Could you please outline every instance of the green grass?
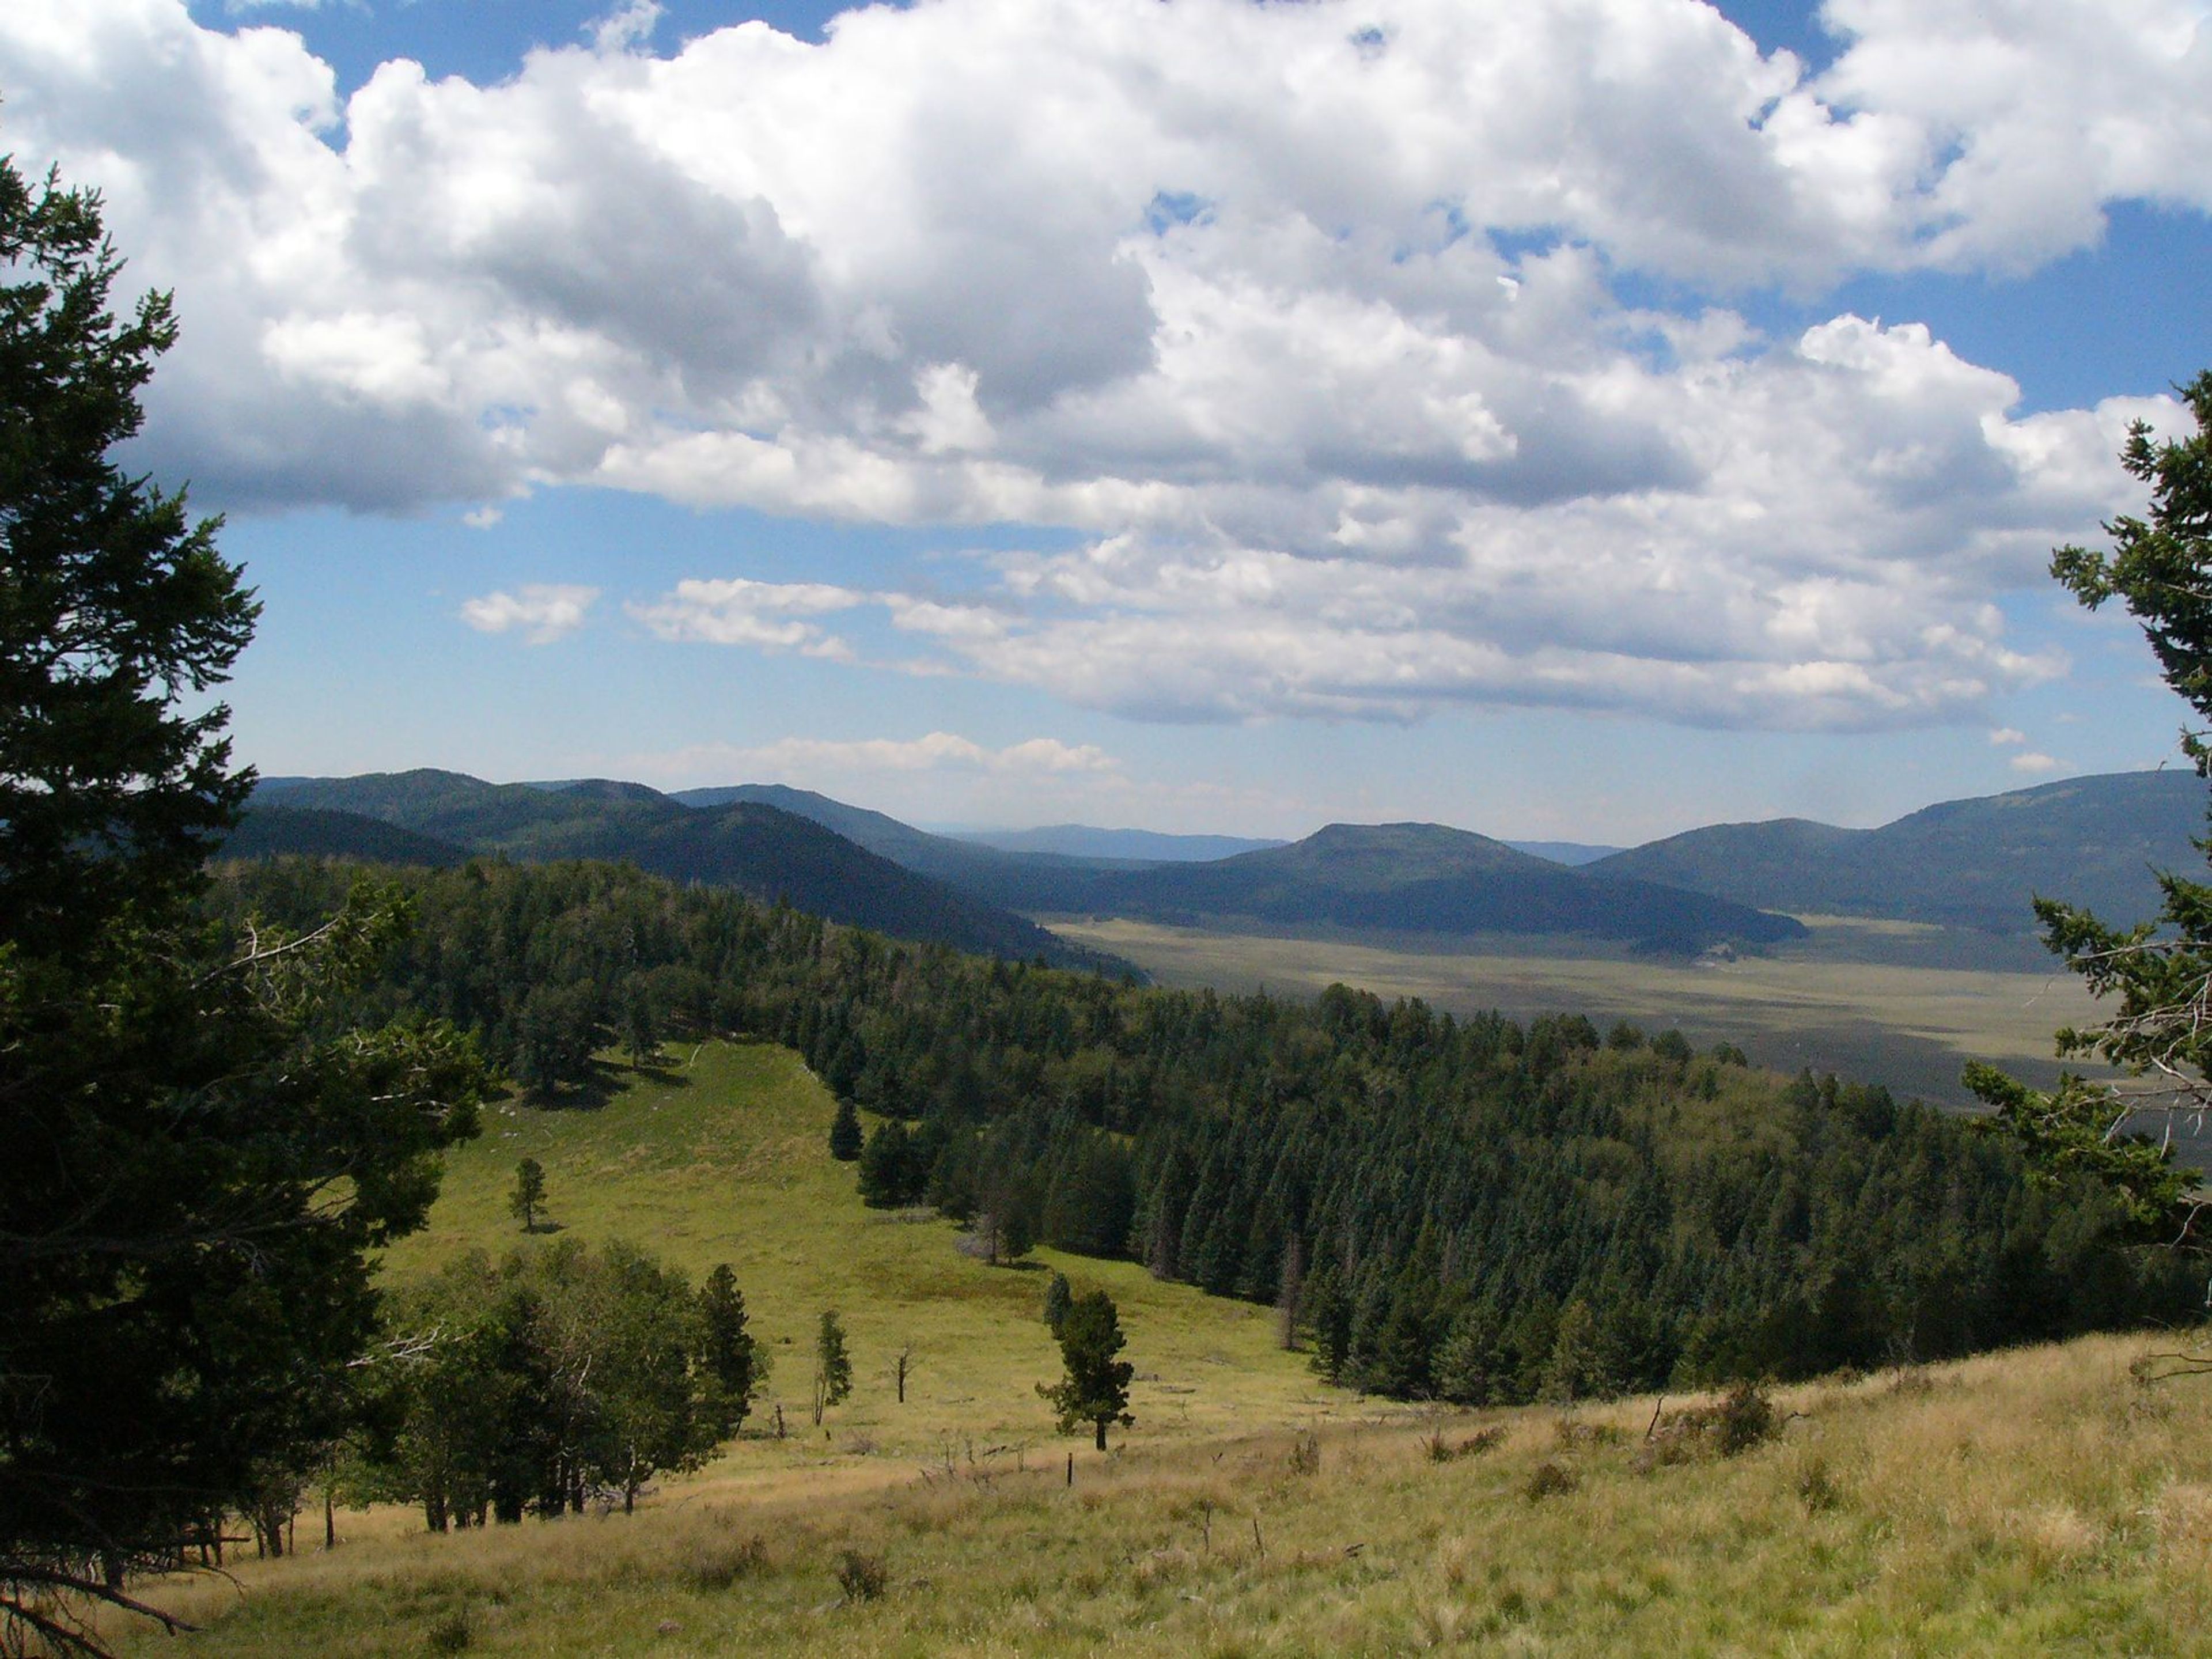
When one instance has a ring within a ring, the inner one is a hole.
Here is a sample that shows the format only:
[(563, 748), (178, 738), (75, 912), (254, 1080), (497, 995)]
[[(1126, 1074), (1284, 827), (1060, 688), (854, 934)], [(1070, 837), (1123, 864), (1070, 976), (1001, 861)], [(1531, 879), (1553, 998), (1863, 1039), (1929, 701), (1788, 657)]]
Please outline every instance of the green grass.
[[(2212, 1613), (2212, 1437), (2202, 1432), (2205, 1382), (2141, 1387), (2127, 1373), (2142, 1344), (2110, 1338), (1786, 1392), (1780, 1436), (1742, 1456), (1648, 1468), (1639, 1446), (1655, 1403), (1431, 1416), (1323, 1390), (1271, 1342), (1266, 1310), (1207, 1299), (1122, 1265), (1067, 1261), (1073, 1277), (1112, 1288), (1129, 1332), (1139, 1424), (1107, 1457), (1054, 1435), (1031, 1386), (1057, 1368), (1036, 1311), (1043, 1274), (991, 1268), (957, 1253), (949, 1225), (867, 1212), (825, 1151), (831, 1103), (793, 1055), (774, 1048), (711, 1046), (589, 1112), (495, 1111), (483, 1139), (456, 1153), (431, 1228), (392, 1253), (390, 1273), (417, 1273), (464, 1249), (524, 1243), (503, 1202), (520, 1157), (545, 1164), (552, 1214), (571, 1237), (632, 1237), (695, 1271), (729, 1259), (781, 1363), (789, 1438), (747, 1434), (715, 1466), (649, 1494), (638, 1511), (433, 1537), (399, 1509), (341, 1516), (341, 1547), (139, 1590), (207, 1627), (179, 1640), (110, 1625), (129, 1652), (172, 1656), (683, 1655), (1147, 1655), (2064, 1653), (2166, 1655), (2206, 1651)], [(806, 1343), (821, 1306), (835, 1304), (852, 1327), (858, 1389), (823, 1438), (803, 1420)], [(847, 1551), (882, 1565), (884, 1595), (848, 1601), (838, 1577)], [(905, 1341), (920, 1359), (907, 1407), (892, 1401), (888, 1358)], [(1547, 1464), (1571, 1474), (1571, 1490), (1532, 1498), (1532, 1480)], [(1498, 1444), (1437, 1462), (1431, 1440), (1456, 1448), (1495, 1426)], [(1319, 1467), (1302, 1473), (1292, 1453), (1310, 1431)]]
[(1651, 1033), (1674, 1025), (1701, 1047), (1723, 1039), (1741, 1045), (1759, 1062), (1792, 1073), (1803, 1066), (1889, 1085), (1896, 1093), (1956, 1108), (1968, 1103), (1959, 1076), (1967, 1059), (1989, 1059), (2045, 1087), (2057, 1076), (2051, 1034), (2061, 1024), (2094, 1021), (2096, 1005), (2057, 963), (2035, 972), (1924, 966), (1869, 958), (1863, 945), (1870, 933), (1933, 933), (1903, 923), (1860, 923), (1809, 917), (1814, 933), (1809, 944), (1719, 964), (1638, 958), (1573, 943), (1494, 942), (1461, 952), (1212, 932), (1121, 921), (1054, 921), (1057, 932), (1135, 961), (1165, 984), (1309, 995), (1339, 980), (1384, 996), (1416, 995), (1451, 1012), (1496, 1009), (1521, 1019), (1542, 1012), (1583, 1012), (1603, 1024), (1626, 1018)]
[[(507, 1103), (489, 1109), (481, 1139), (450, 1154), (443, 1191), (427, 1228), (392, 1250), (385, 1271), (398, 1278), (424, 1272), (472, 1247), (496, 1253), (531, 1243), (506, 1208), (516, 1164), (527, 1155), (544, 1165), (554, 1237), (631, 1239), (701, 1278), (715, 1262), (729, 1261), (774, 1366), (752, 1426), (772, 1421), (777, 1400), (811, 1456), (821, 1455), (822, 1439), (806, 1421), (813, 1337), (821, 1310), (838, 1309), (848, 1328), (854, 1364), (854, 1396), (830, 1415), (834, 1446), (872, 1440), (879, 1455), (938, 1455), (948, 1442), (1037, 1446), (1052, 1437), (1051, 1414), (1031, 1385), (1059, 1377), (1059, 1353), (1039, 1316), (1049, 1268), (1065, 1270), (1079, 1289), (1103, 1285), (1116, 1298), (1139, 1379), (1132, 1391), (1140, 1437), (1220, 1429), (1257, 1410), (1275, 1417), (1341, 1411), (1348, 1396), (1316, 1383), (1301, 1358), (1278, 1348), (1272, 1310), (1155, 1281), (1138, 1266), (1036, 1252), (1030, 1265), (993, 1267), (959, 1252), (956, 1228), (930, 1214), (869, 1211), (856, 1197), (854, 1170), (829, 1158), (826, 1139), (835, 1103), (793, 1054), (775, 1046), (716, 1044), (672, 1051), (665, 1072), (630, 1075), (603, 1108), (545, 1111)], [(897, 1406), (890, 1367), (902, 1346), (914, 1351), (906, 1407)], [(776, 1453), (748, 1440), (728, 1467), (745, 1470)]]

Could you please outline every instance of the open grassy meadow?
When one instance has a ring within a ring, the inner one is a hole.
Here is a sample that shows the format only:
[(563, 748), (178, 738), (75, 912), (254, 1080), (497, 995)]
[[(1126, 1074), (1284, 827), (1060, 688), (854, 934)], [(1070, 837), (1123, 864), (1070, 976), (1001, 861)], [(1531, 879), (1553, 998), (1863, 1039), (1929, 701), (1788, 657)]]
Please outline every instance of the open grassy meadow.
[[(696, 1271), (729, 1259), (778, 1363), (762, 1416), (784, 1400), (787, 1438), (753, 1426), (716, 1464), (650, 1492), (639, 1511), (434, 1536), (399, 1508), (339, 1516), (340, 1547), (299, 1555), (143, 1589), (204, 1628), (179, 1639), (109, 1624), (129, 1653), (260, 1656), (868, 1654), (1898, 1653), (2185, 1654), (2212, 1650), (2212, 1380), (2142, 1384), (2130, 1375), (2146, 1343), (2108, 1338), (1783, 1391), (1772, 1437), (1732, 1457), (1706, 1439), (1647, 1443), (1658, 1401), (1462, 1413), (1382, 1406), (1322, 1387), (1273, 1343), (1266, 1310), (1209, 1299), (1121, 1264), (1060, 1263), (1119, 1297), (1139, 1373), (1135, 1427), (1105, 1456), (1055, 1435), (1032, 1386), (1057, 1370), (1036, 1308), (1042, 1273), (987, 1267), (957, 1252), (948, 1224), (868, 1212), (825, 1149), (831, 1103), (793, 1055), (774, 1047), (710, 1045), (621, 1089), (596, 1110), (495, 1109), (483, 1139), (455, 1154), (431, 1228), (393, 1252), (386, 1271), (405, 1277), (465, 1249), (523, 1243), (504, 1200), (520, 1156), (545, 1165), (552, 1215), (570, 1235), (636, 1238)], [(823, 1434), (804, 1413), (811, 1324), (830, 1304), (850, 1323), (858, 1388)], [(905, 1344), (917, 1360), (906, 1406), (894, 1402), (889, 1360)]]
[(1938, 929), (1808, 916), (1813, 939), (1769, 955), (1698, 964), (1604, 951), (1578, 942), (1479, 941), (1463, 952), (1199, 930), (1124, 921), (1053, 921), (1054, 931), (1137, 963), (1164, 984), (1310, 995), (1337, 980), (1384, 996), (1418, 996), (1453, 1012), (1494, 1009), (1519, 1018), (1546, 1012), (1581, 1012), (1602, 1024), (1624, 1018), (1652, 1031), (1676, 1025), (1701, 1047), (1723, 1039), (1740, 1044), (1756, 1061), (1792, 1073), (1802, 1066), (1888, 1085), (1897, 1093), (1954, 1107), (1967, 1102), (1959, 1075), (1967, 1059), (1989, 1059), (2045, 1087), (2056, 1077), (2051, 1034), (2061, 1024), (2093, 1020), (2095, 1004), (2055, 961), (2014, 969), (1948, 966)]
[(2189, 1655), (2212, 1650), (2212, 1452), (2203, 1383), (2138, 1384), (2128, 1370), (2142, 1344), (2108, 1339), (1783, 1392), (1779, 1433), (1731, 1458), (1709, 1449), (1669, 1463), (1645, 1445), (1655, 1402), (1640, 1399), (1567, 1416), (1550, 1411), (1339, 1419), (1312, 1436), (1255, 1412), (1243, 1428), (1141, 1442), (1103, 1460), (1080, 1451), (1072, 1486), (1059, 1458), (995, 1449), (939, 1461), (875, 1456), (835, 1482), (798, 1463), (743, 1489), (714, 1475), (672, 1486), (634, 1517), (583, 1518), (441, 1537), (401, 1533), (390, 1516), (349, 1530), (341, 1547), (170, 1589), (165, 1601), (210, 1623), (199, 1636), (137, 1638), (133, 1652), (293, 1655), (1026, 1655), (1736, 1654)]
[[(428, 1227), (394, 1249), (384, 1270), (395, 1278), (423, 1272), (472, 1247), (497, 1254), (527, 1242), (507, 1206), (518, 1160), (532, 1156), (544, 1167), (553, 1237), (631, 1239), (701, 1279), (715, 1262), (730, 1262), (772, 1368), (748, 1430), (772, 1427), (780, 1401), (789, 1439), (747, 1438), (718, 1473), (726, 1480), (786, 1474), (797, 1459), (824, 1482), (868, 1458), (939, 1456), (949, 1444), (1036, 1449), (1053, 1437), (1052, 1414), (1032, 1386), (1060, 1376), (1060, 1354), (1039, 1314), (1050, 1269), (1063, 1268), (1079, 1290), (1103, 1285), (1117, 1299), (1139, 1379), (1132, 1393), (1139, 1437), (1166, 1437), (1344, 1409), (1347, 1396), (1316, 1383), (1298, 1357), (1279, 1350), (1272, 1310), (1156, 1281), (1135, 1264), (1066, 1258), (1044, 1249), (1018, 1267), (991, 1267), (959, 1251), (957, 1228), (931, 1213), (870, 1211), (856, 1197), (854, 1167), (833, 1161), (826, 1146), (835, 1102), (793, 1053), (774, 1045), (714, 1043), (672, 1050), (661, 1072), (627, 1073), (605, 1106), (544, 1111), (506, 1102), (488, 1109), (483, 1136), (450, 1155), (444, 1187)], [(809, 1421), (812, 1346), (820, 1312), (836, 1308), (848, 1328), (854, 1368), (854, 1396), (830, 1413), (828, 1441)], [(902, 1348), (913, 1355), (904, 1407), (897, 1405), (891, 1365)]]

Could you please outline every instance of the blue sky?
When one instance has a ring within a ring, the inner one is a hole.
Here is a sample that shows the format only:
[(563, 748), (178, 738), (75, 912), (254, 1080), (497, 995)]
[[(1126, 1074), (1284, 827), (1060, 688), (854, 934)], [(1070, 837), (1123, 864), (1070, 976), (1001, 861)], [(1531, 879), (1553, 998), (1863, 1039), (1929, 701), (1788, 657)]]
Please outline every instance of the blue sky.
[(134, 460), (222, 512), (266, 610), (231, 695), (240, 755), (274, 774), (445, 765), (499, 779), (608, 774), (662, 785), (787, 781), (929, 823), (1097, 823), (1292, 836), (1333, 819), (1430, 818), (1504, 836), (1630, 842), (1707, 822), (1795, 814), (1872, 824), (1934, 800), (2166, 761), (2181, 715), (2124, 617), (2083, 616), (2044, 576), (2048, 549), (2138, 503), (2112, 453), (2130, 418), (2174, 427), (2167, 386), (2211, 363), (2212, 35), (2203, 0), (1834, 0), (1829, 8), (1666, 0), (945, 0), (907, 10), (526, 0), (20, 0), (0, 16), (0, 146), (101, 189), (134, 280), (174, 288), (186, 336), (155, 383)]

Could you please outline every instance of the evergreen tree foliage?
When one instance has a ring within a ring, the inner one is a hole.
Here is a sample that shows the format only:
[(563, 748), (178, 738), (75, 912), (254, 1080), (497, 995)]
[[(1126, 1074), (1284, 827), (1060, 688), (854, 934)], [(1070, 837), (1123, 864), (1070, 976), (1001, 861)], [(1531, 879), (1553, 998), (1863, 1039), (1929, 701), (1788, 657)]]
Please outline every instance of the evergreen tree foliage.
[[(1043, 1243), (1131, 1260), (1218, 1293), (1279, 1305), (1288, 1271), (1299, 1281), (1293, 1331), (1325, 1376), (1369, 1391), (1503, 1401), (1866, 1366), (2187, 1315), (2203, 1292), (2169, 1256), (2140, 1251), (2119, 1200), (2086, 1178), (2031, 1186), (2017, 1151), (1942, 1114), (1832, 1078), (1785, 1079), (1657, 1041), (1616, 1049), (1584, 1018), (1456, 1018), (1336, 987), (1314, 1003), (1151, 989), (872, 939), (726, 893), (678, 888), (612, 866), (486, 866), (402, 873), (422, 920), (368, 1009), (460, 1020), (498, 1055), (520, 1004), (549, 987), (603, 997), (629, 973), (696, 973), (708, 988), (698, 1037), (725, 1034), (799, 1044), (809, 1065), (857, 1051), (860, 1095), (900, 1109), (868, 1134), (857, 1173), (870, 1204), (928, 1203), (979, 1228), (1018, 1193)], [(227, 866), (213, 907), (311, 915), (355, 877), (347, 866), (283, 861)]]
[(1042, 1316), (1043, 1322), (1056, 1340), (1061, 1336), (1068, 1312), (1073, 1302), (1072, 1286), (1065, 1274), (1055, 1272), (1048, 1282), (1042, 1301)]
[(344, 1430), (353, 1364), (374, 1337), (375, 1304), (362, 1254), (418, 1224), (436, 1188), (438, 1150), (473, 1132), (481, 1066), (455, 1031), (428, 1021), (349, 1030), (368, 973), (405, 922), (394, 895), (348, 880), (304, 927), (196, 915), (207, 849), (233, 823), (254, 780), (229, 764), (226, 708), (209, 699), (250, 638), (257, 608), (206, 521), (112, 458), (141, 425), (137, 394), (177, 331), (167, 295), (149, 295), (125, 320), (108, 307), (118, 268), (93, 194), (29, 181), (0, 159), (0, 1140), (8, 1164), (0, 1188), (0, 1648), (71, 1643), (70, 1595), (119, 1597), (128, 1571), (164, 1565), (230, 1512), (260, 1516)]
[(861, 1157), (864, 1143), (862, 1128), (855, 1105), (849, 1097), (840, 1097), (829, 1135), (829, 1148), (833, 1158), (841, 1162), (854, 1162)]
[(1055, 1407), (1061, 1433), (1073, 1432), (1085, 1423), (1093, 1426), (1097, 1450), (1105, 1451), (1108, 1428), (1115, 1422), (1128, 1426), (1133, 1420), (1127, 1412), (1127, 1389), (1133, 1375), (1133, 1364), (1117, 1358), (1126, 1340), (1118, 1322), (1118, 1311), (1109, 1295), (1103, 1290), (1087, 1292), (1073, 1299), (1058, 1334), (1066, 1372), (1060, 1383), (1037, 1385), (1039, 1394)]
[(712, 1269), (701, 1291), (700, 1313), (702, 1327), (700, 1359), (713, 1388), (708, 1416), (719, 1439), (735, 1435), (750, 1411), (751, 1401), (766, 1377), (767, 1358), (749, 1331), (744, 1301), (729, 1263), (721, 1263)]
[(538, 1213), (544, 1207), (546, 1194), (545, 1176), (542, 1164), (536, 1158), (526, 1157), (518, 1163), (514, 1186), (509, 1197), (509, 1212), (521, 1222), (525, 1232), (535, 1232)]
[[(2122, 1128), (2138, 1112), (2203, 1114), (2212, 1103), (2212, 1027), (2203, 1017), (2212, 996), (2212, 883), (2161, 872), (2162, 907), (2158, 918), (2116, 926), (2057, 899), (2036, 900), (2046, 943), (2112, 1012), (2098, 1024), (2056, 1034), (2060, 1055), (2101, 1059), (2137, 1080), (2125, 1091), (2067, 1073), (2053, 1092), (2033, 1090), (1984, 1063), (1968, 1066), (1966, 1079), (2046, 1182), (2091, 1176), (2118, 1193), (2130, 1221), (2145, 1235), (2203, 1249), (2192, 1173), (2176, 1168), (2165, 1143)], [(2105, 526), (2113, 545), (2107, 553), (2070, 545), (2054, 550), (2051, 572), (2089, 610), (2118, 598), (2139, 623), (2167, 683), (2201, 719), (2212, 723), (2212, 369), (2180, 389), (2197, 429), (2187, 437), (2156, 442), (2144, 422), (2133, 425), (2120, 457), (2128, 471), (2152, 489), (2148, 519), (2121, 516)], [(2202, 728), (2183, 730), (2180, 744), (2202, 775), (2212, 778), (2212, 744)]]

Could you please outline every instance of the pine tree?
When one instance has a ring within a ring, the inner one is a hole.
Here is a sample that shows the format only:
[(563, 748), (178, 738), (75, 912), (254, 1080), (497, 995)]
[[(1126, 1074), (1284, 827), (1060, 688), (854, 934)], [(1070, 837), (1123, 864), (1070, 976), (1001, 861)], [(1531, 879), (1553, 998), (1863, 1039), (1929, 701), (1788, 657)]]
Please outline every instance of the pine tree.
[(863, 1131), (854, 1103), (848, 1098), (839, 1098), (829, 1135), (829, 1148), (833, 1158), (841, 1162), (854, 1162), (861, 1156), (864, 1146)]
[(544, 1168), (534, 1158), (524, 1158), (516, 1166), (514, 1184), (509, 1197), (509, 1212), (520, 1221), (526, 1233), (537, 1231), (537, 1214), (545, 1205), (546, 1186)]
[(1133, 1422), (1127, 1409), (1133, 1366), (1115, 1358), (1125, 1345), (1115, 1306), (1108, 1292), (1095, 1290), (1074, 1299), (1058, 1334), (1066, 1371), (1062, 1382), (1055, 1385), (1037, 1384), (1038, 1392), (1056, 1408), (1060, 1432), (1073, 1432), (1080, 1425), (1088, 1423), (1094, 1426), (1097, 1449), (1105, 1451), (1108, 1427), (1115, 1422), (1127, 1425)]
[[(2063, 902), (2039, 897), (2034, 906), (2047, 943), (2100, 998), (2117, 1000), (2112, 1016), (2098, 1024), (2056, 1034), (2060, 1055), (2093, 1057), (2151, 1084), (2131, 1091), (2124, 1104), (2112, 1086), (2063, 1073), (2055, 1091), (2033, 1091), (1984, 1063), (1968, 1066), (1965, 1079), (2048, 1182), (2084, 1172), (2109, 1184), (2146, 1236), (2191, 1238), (2202, 1209), (2191, 1195), (2195, 1183), (2158, 1141), (2118, 1130), (2131, 1114), (2146, 1109), (2203, 1115), (2212, 1104), (2212, 1030), (2203, 1017), (2212, 978), (2212, 884), (2166, 872), (2159, 877), (2165, 903), (2157, 920), (2118, 927)], [(2105, 526), (2114, 544), (2108, 554), (2067, 545), (2053, 551), (2051, 573), (2092, 611), (2118, 597), (2137, 619), (2168, 684), (2201, 719), (2212, 722), (2212, 368), (2181, 389), (2197, 429), (2189, 438), (2155, 443), (2144, 422), (2133, 425), (2120, 459), (2130, 474), (2153, 489), (2148, 520), (2124, 515)], [(2201, 776), (2212, 777), (2212, 732), (2185, 728), (2179, 740)]]
[(1048, 1282), (1042, 1303), (1042, 1320), (1056, 1340), (1062, 1335), (1067, 1316), (1073, 1301), (1072, 1288), (1065, 1274), (1055, 1272)]
[(748, 1329), (745, 1304), (729, 1263), (721, 1263), (711, 1271), (700, 1294), (700, 1315), (702, 1329), (700, 1358), (714, 1390), (714, 1415), (720, 1438), (735, 1433), (750, 1411), (751, 1401), (766, 1374), (766, 1360)]
[(0, 1207), (0, 1650), (82, 1646), (64, 1596), (117, 1597), (128, 1571), (173, 1559), (179, 1540), (230, 1512), (258, 1511), (339, 1435), (376, 1310), (364, 1253), (418, 1225), (437, 1187), (437, 1151), (472, 1132), (482, 1073), (469, 1047), (441, 1025), (349, 1031), (342, 1002), (402, 928), (398, 907), (373, 888), (304, 936), (260, 926), (234, 939), (194, 919), (207, 852), (234, 824), (255, 779), (231, 767), (225, 706), (210, 699), (251, 636), (257, 607), (208, 520), (191, 522), (183, 499), (123, 471), (112, 453), (141, 427), (137, 394), (177, 333), (167, 295), (148, 295), (125, 321), (108, 309), (118, 269), (93, 193), (32, 184), (0, 158), (0, 1143), (9, 1160)]

